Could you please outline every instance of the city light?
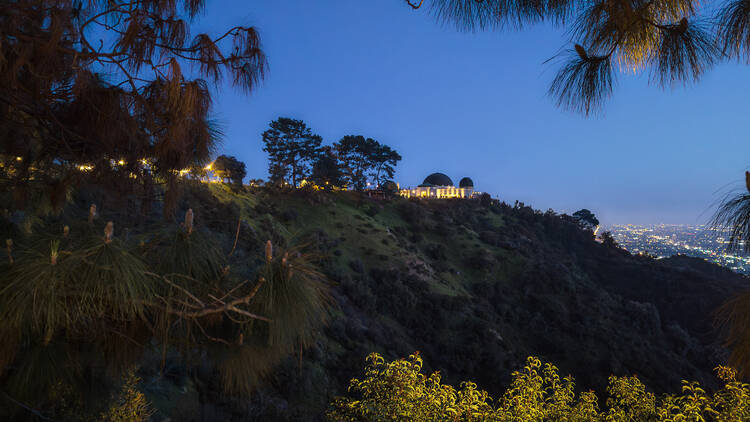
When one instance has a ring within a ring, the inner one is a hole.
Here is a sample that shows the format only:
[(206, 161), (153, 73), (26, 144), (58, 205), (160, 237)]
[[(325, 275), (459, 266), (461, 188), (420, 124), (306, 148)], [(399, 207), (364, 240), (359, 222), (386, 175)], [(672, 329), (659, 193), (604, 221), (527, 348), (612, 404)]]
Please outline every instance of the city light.
[(724, 266), (741, 273), (750, 274), (750, 256), (738, 251), (728, 252), (727, 247), (728, 233), (724, 233), (719, 229), (704, 225), (670, 225), (662, 224), (650, 226), (629, 225), (615, 225), (609, 228), (616, 241), (624, 248), (632, 253), (641, 254), (649, 253), (659, 259), (679, 254), (703, 259)]

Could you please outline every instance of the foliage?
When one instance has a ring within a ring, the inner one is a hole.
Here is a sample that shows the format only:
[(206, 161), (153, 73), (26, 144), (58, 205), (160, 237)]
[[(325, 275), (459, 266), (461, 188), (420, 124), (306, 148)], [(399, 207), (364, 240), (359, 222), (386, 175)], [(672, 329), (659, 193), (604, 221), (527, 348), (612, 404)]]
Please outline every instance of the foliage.
[(598, 226), (599, 226), (599, 221), (593, 213), (587, 209), (582, 209), (575, 212), (572, 216), (578, 220), (582, 225), (588, 228), (592, 228)]
[(560, 378), (557, 367), (548, 363), (544, 364), (537, 358), (529, 356), (523, 369), (512, 374), (513, 381), (503, 395), (495, 399), (471, 382), (462, 382), (459, 389), (441, 383), (440, 373), (422, 374), (423, 360), (417, 352), (406, 359), (387, 362), (377, 353), (368, 355), (364, 378), (350, 380), (349, 392), (355, 397), (338, 397), (333, 401), (327, 414), (330, 421), (583, 421), (621, 422), (630, 421), (742, 421), (750, 417), (750, 385), (737, 381), (734, 370), (727, 367), (716, 367), (718, 377), (724, 382), (724, 387), (709, 395), (698, 383), (684, 381), (681, 395), (668, 395), (659, 399), (647, 390), (637, 377), (610, 377), (605, 408), (600, 409), (596, 393), (589, 391), (576, 395), (574, 379), (570, 376)]
[(242, 181), (246, 174), (245, 164), (232, 156), (221, 155), (216, 158), (212, 164), (212, 169), (217, 176), (223, 180), (228, 179), (237, 186), (242, 186)]
[[(719, 322), (725, 327), (726, 343), (731, 349), (730, 361), (739, 368), (743, 375), (750, 373), (750, 294), (742, 293), (729, 300), (719, 309), (718, 314)], [(719, 231), (729, 231), (727, 249), (730, 251), (735, 250), (750, 251), (750, 171), (745, 171), (745, 191), (740, 193), (728, 194), (721, 203), (712, 220), (712, 226)], [(749, 44), (742, 48), (750, 48)]]
[(387, 179), (392, 178), (395, 173), (395, 166), (402, 158), (397, 152), (373, 139), (361, 136), (347, 135), (333, 145), (342, 164), (347, 181), (356, 190), (364, 190), (370, 179), (378, 187), (381, 182), (381, 175)]
[(359, 191), (364, 190), (367, 185), (367, 173), (370, 167), (369, 158), (375, 141), (371, 139), (366, 139), (362, 136), (347, 135), (333, 145), (342, 163), (347, 181), (354, 189)]
[(285, 181), (287, 174), (291, 179), (291, 183), (294, 188), (303, 180), (310, 176), (310, 168), (317, 157), (322, 139), (319, 135), (313, 134), (311, 129), (302, 121), (284, 117), (281, 117), (269, 123), (270, 128), (262, 134), (264, 145), (263, 150), (269, 154), (269, 172), (272, 182)]
[(484, 207), (488, 207), (490, 206), (492, 202), (492, 198), (489, 194), (485, 192), (480, 195), (480, 204)]
[(341, 187), (345, 185), (344, 175), (335, 152), (330, 146), (324, 146), (321, 150), (313, 164), (310, 178), (315, 184), (326, 188)]
[(451, 385), (442, 385), (440, 374), (436, 372), (427, 377), (421, 373), (423, 362), (418, 353), (412, 355), (407, 359), (387, 363), (380, 355), (373, 353), (368, 356), (364, 379), (351, 379), (349, 391), (361, 395), (361, 399), (337, 398), (332, 405), (332, 410), (327, 414), (330, 421), (348, 421), (369, 420), (374, 421), (397, 420), (456, 420), (473, 418), (480, 420), (489, 416), (492, 410), (486, 392), (476, 390), (476, 385), (472, 383), (464, 383), (458, 392)]
[(200, 33), (189, 39), (190, 22), (204, 9), (205, 1), (124, 1), (22, 0), (2, 3), (0, 9), (0, 158), (0, 185), (2, 190), (12, 190), (19, 208), (34, 191), (47, 193), (56, 211), (64, 204), (64, 192), (82, 179), (105, 181), (113, 191), (139, 192), (145, 202), (154, 196), (154, 178), (168, 186), (165, 213), (170, 216), (177, 202), (176, 171), (205, 165), (214, 151), (221, 133), (211, 118), (211, 94), (208, 83), (218, 83), (225, 75), (239, 88), (252, 92), (263, 77), (267, 66), (256, 29), (238, 25), (215, 37)]
[(372, 175), (376, 186), (380, 186), (382, 178), (389, 179), (393, 178), (395, 171), (395, 166), (402, 158), (397, 152), (386, 145), (376, 144), (373, 152), (372, 153), (372, 164), (373, 168)]
[(396, 197), (399, 193), (399, 187), (397, 183), (391, 180), (386, 180), (383, 184), (382, 182), (381, 188), (385, 193), (387, 197), (392, 197), (390, 198)]
[(100, 422), (146, 422), (154, 412), (151, 408), (143, 393), (138, 390), (138, 386), (140, 380), (132, 369), (126, 376), (120, 392), (117, 396), (113, 398), (113, 402), (107, 411), (101, 415)]
[(612, 235), (613, 234), (609, 231), (605, 231), (599, 235), (599, 238), (602, 244), (608, 247), (617, 248), (619, 248), (619, 245)]
[[(133, 225), (133, 220), (121, 216), (124, 228), (118, 233), (111, 221), (104, 224), (93, 212), (88, 222), (77, 208), (70, 206), (58, 217), (41, 219), (31, 231), (11, 230), (13, 223), (0, 225), (3, 238), (13, 235), (0, 266), (0, 332), (5, 340), (0, 348), (0, 387), (14, 397), (34, 405), (43, 405), (54, 385), (62, 380), (88, 392), (103, 387), (156, 347), (162, 354), (177, 353), (185, 366), (204, 359), (219, 372), (225, 392), (247, 393), (265, 373), (283, 358), (309, 345), (318, 327), (326, 321), (330, 302), (326, 278), (315, 268), (316, 257), (301, 247), (275, 248), (269, 239), (264, 248), (246, 250), (240, 243), (240, 224), (232, 235), (209, 230), (209, 222), (201, 220), (215, 199), (205, 197), (196, 212), (188, 208), (180, 225), (166, 223)], [(107, 368), (107, 374), (99, 373), (93, 368)]]
[(746, 171), (745, 176), (746, 191), (740, 193), (727, 195), (723, 200), (713, 217), (712, 221), (714, 228), (722, 230), (729, 230), (728, 246), (728, 250), (737, 250), (741, 248), (746, 252), (750, 252), (750, 172)]

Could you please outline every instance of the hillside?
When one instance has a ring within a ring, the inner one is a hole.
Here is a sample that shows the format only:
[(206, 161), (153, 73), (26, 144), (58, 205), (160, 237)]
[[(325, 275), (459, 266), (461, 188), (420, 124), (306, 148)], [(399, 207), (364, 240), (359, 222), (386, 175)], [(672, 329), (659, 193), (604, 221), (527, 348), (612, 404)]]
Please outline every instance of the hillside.
[[(303, 352), (301, 361), (290, 358), (273, 373), (250, 401), (216, 398), (194, 410), (208, 420), (248, 412), (258, 420), (320, 416), (333, 395), (344, 394), (348, 379), (359, 374), (366, 354), (375, 351), (392, 360), (420, 350), (431, 370), (440, 370), (447, 382), (470, 379), (497, 395), (527, 356), (537, 355), (575, 376), (580, 388), (603, 388), (609, 374), (637, 374), (654, 392), (679, 391), (681, 379), (697, 380), (708, 386), (716, 385), (711, 369), (727, 359), (712, 327), (712, 311), (747, 282), (743, 276), (686, 256), (657, 261), (595, 242), (593, 236), (563, 218), (526, 207), (453, 200), (423, 202), (406, 200), (378, 201), (347, 193), (299, 192), (277, 193), (261, 191), (237, 194), (217, 185), (210, 188), (224, 210), (243, 220), (240, 241), (259, 246), (268, 238), (281, 243), (312, 241), (323, 257), (321, 266), (332, 282), (335, 307), (331, 320), (312, 348)], [(179, 396), (162, 397), (179, 403)]]
[[(330, 279), (332, 311), (327, 325), (315, 335), (313, 345), (285, 359), (267, 375), (249, 398), (223, 394), (215, 362), (205, 357), (194, 368), (185, 368), (174, 354), (155, 349), (140, 359), (141, 387), (157, 411), (154, 420), (319, 420), (333, 397), (345, 393), (349, 378), (360, 375), (365, 356), (375, 351), (392, 360), (420, 351), (431, 370), (439, 370), (448, 384), (471, 379), (496, 397), (507, 386), (511, 375), (531, 354), (558, 365), (562, 374), (573, 374), (580, 389), (603, 389), (609, 375), (637, 375), (655, 392), (679, 391), (681, 379), (697, 380), (709, 387), (717, 385), (711, 369), (727, 360), (712, 324), (712, 311), (748, 283), (745, 277), (697, 259), (677, 257), (657, 261), (593, 241), (593, 233), (582, 230), (567, 217), (538, 212), (527, 206), (467, 200), (378, 200), (350, 192), (286, 191), (242, 188), (239, 192), (221, 184), (195, 184), (186, 189), (177, 209), (180, 217), (190, 208), (194, 209), (196, 230), (210, 236), (241, 265), (235, 270), (251, 274), (261, 261), (267, 239), (276, 247), (302, 246), (319, 257), (318, 267)], [(90, 188), (79, 192), (60, 218), (84, 220), (88, 203), (98, 203), (102, 222), (112, 218), (122, 236), (135, 235), (145, 227), (167, 228), (157, 202), (145, 220), (125, 212), (132, 204)], [(22, 219), (14, 215), (0, 229), (11, 233)]]

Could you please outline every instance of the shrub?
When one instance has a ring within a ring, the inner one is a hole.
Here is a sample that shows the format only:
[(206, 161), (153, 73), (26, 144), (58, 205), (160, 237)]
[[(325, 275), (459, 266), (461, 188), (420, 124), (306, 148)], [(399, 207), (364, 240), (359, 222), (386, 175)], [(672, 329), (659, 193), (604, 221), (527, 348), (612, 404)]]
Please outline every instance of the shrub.
[(330, 421), (575, 421), (609, 422), (632, 421), (745, 421), (750, 419), (750, 385), (737, 382), (735, 370), (725, 367), (716, 367), (718, 378), (725, 382), (725, 386), (711, 395), (701, 388), (698, 383), (683, 381), (682, 395), (669, 395), (659, 399), (648, 391), (636, 376), (626, 377), (611, 376), (607, 390), (609, 396), (604, 409), (600, 409), (597, 395), (591, 391), (579, 393), (576, 398), (574, 379), (570, 376), (560, 378), (557, 367), (530, 356), (522, 370), (512, 373), (513, 381), (503, 395), (495, 400), (471, 382), (462, 382), (459, 389), (441, 383), (440, 373), (422, 374), (423, 361), (418, 352), (405, 359), (387, 362), (377, 353), (368, 355), (364, 379), (351, 379), (349, 389), (356, 397), (338, 397), (331, 404), (327, 416)]
[(137, 389), (140, 380), (132, 370), (127, 375), (120, 391), (118, 395), (114, 397), (107, 411), (102, 414), (100, 418), (100, 422), (146, 422), (151, 416), (154, 413), (144, 395)]
[(446, 247), (440, 243), (429, 243), (425, 248), (425, 252), (428, 257), (434, 260), (443, 260), (447, 259), (448, 252)]

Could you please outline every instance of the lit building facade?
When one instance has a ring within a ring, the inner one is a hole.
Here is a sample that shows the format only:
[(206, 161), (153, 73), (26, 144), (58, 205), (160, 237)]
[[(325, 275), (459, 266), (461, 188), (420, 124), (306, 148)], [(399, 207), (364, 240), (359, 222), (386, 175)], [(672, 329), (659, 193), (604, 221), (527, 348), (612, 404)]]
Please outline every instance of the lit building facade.
[(473, 181), (469, 177), (464, 177), (460, 182), (457, 188), (452, 181), (447, 175), (440, 173), (433, 173), (424, 179), (423, 183), (415, 188), (410, 188), (400, 189), (400, 196), (408, 198), (432, 198), (436, 199), (455, 198), (470, 198), (479, 194), (479, 192), (474, 191)]

